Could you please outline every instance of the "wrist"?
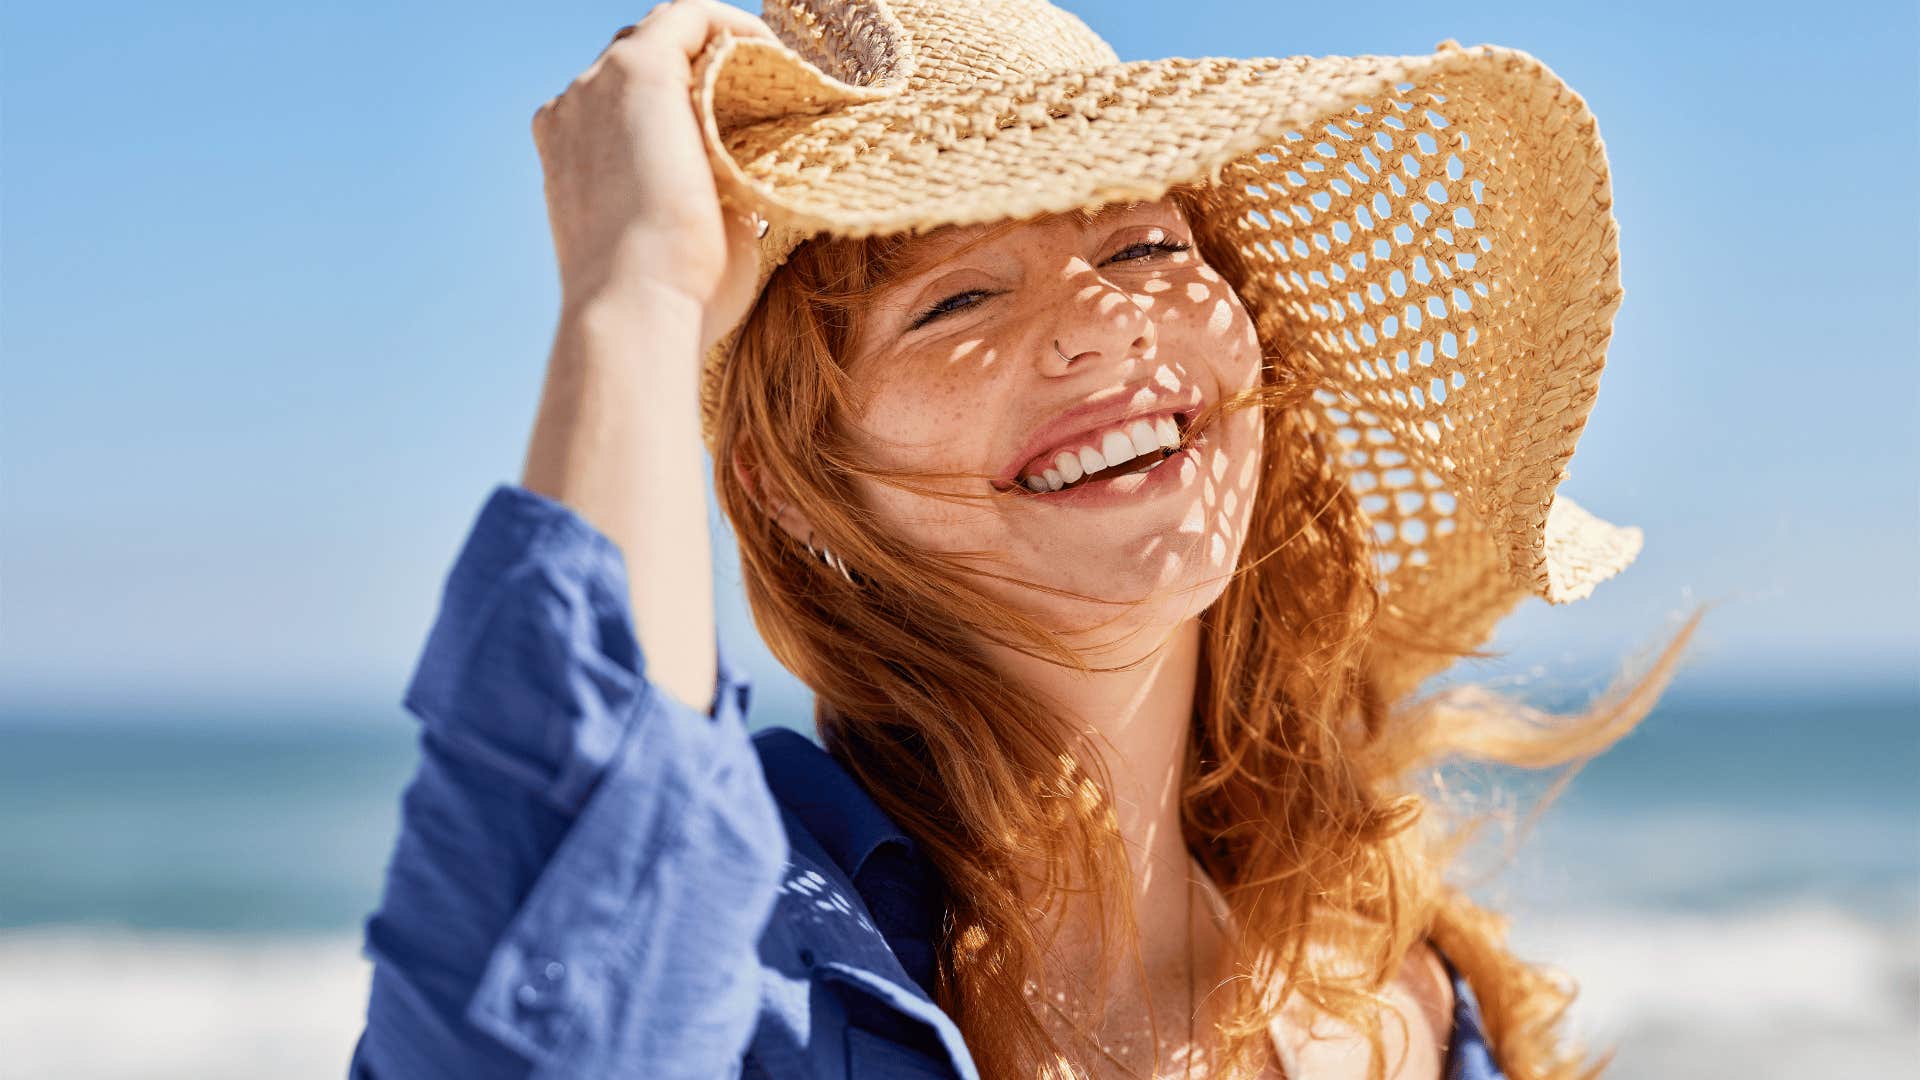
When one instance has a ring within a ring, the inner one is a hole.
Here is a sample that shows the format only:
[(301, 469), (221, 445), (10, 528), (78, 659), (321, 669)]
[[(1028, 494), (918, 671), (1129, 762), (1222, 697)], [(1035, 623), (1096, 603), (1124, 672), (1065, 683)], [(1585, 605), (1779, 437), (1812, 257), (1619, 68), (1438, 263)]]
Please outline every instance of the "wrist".
[(677, 345), (688, 341), (697, 348), (705, 315), (705, 305), (690, 293), (667, 282), (651, 280), (631, 280), (587, 290), (562, 290), (561, 321), (615, 329), (643, 326), (650, 343)]

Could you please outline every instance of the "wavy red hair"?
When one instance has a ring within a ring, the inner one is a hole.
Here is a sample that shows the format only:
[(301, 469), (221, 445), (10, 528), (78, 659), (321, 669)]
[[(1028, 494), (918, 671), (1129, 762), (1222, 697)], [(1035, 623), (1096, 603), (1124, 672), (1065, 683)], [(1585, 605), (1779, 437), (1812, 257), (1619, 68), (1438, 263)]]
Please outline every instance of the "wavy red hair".
[[(1240, 560), (1222, 595), (1202, 615), (1204, 647), (1182, 806), (1187, 844), (1222, 888), (1242, 932), (1229, 1015), (1216, 1051), (1225, 1075), (1254, 1074), (1268, 1058), (1267, 1024), (1292, 995), (1365, 1031), (1375, 1050), (1372, 1076), (1385, 1076), (1382, 992), (1410, 950), (1429, 937), (1472, 983), (1498, 1060), (1513, 1080), (1566, 1080), (1597, 1075), (1606, 1062), (1566, 1040), (1561, 1021), (1576, 991), (1571, 981), (1510, 952), (1501, 915), (1477, 904), (1447, 874), (1489, 815), (1454, 810), (1437, 782), (1442, 765), (1470, 762), (1562, 771), (1540, 809), (1578, 769), (1645, 718), (1671, 679), (1704, 609), (1696, 610), (1639, 675), (1625, 672), (1583, 712), (1554, 715), (1478, 686), (1386, 702), (1364, 676), (1372, 649), (1426, 649), (1453, 658), (1489, 655), (1428, 628), (1389, 627), (1381, 618), (1377, 552), (1357, 497), (1327, 452), (1326, 428), (1288, 356), (1267, 341), (1261, 385), (1210, 410), (1267, 409), (1264, 470)], [(924, 848), (947, 882), (948, 908), (938, 967), (938, 1000), (958, 1022), (985, 1077), (1075, 1075), (1022, 992), (1042, 949), (1028, 905), (1084, 889), (1098, 900), (1108, 942), (1130, 940), (1129, 872), (1105, 797), (1105, 773), (1065, 727), (984, 663), (983, 639), (1085, 667), (1049, 630), (977, 589), (993, 553), (925, 553), (890, 538), (860, 506), (856, 477), (943, 493), (936, 476), (887, 473), (865, 464), (848, 432), (854, 390), (842, 365), (863, 305), (912, 248), (910, 236), (807, 242), (776, 272), (748, 318), (721, 384), (716, 460), (747, 466), (716, 469), (718, 501), (737, 532), (745, 590), (758, 627), (775, 656), (814, 691), (821, 741)], [(851, 584), (776, 526), (748, 485), (792, 503), (859, 575)], [(1047, 881), (1022, 881), (1015, 866), (1048, 865)], [(1096, 984), (1123, 958), (1109, 943)], [(1194, 221), (1192, 193), (1175, 192)]]

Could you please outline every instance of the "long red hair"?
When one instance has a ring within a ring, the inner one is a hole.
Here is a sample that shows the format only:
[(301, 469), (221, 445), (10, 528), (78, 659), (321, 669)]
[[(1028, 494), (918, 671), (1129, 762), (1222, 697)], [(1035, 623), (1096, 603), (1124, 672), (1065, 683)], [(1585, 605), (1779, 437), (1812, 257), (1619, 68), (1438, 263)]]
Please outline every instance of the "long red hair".
[[(1218, 1034), (1225, 1076), (1253, 1072), (1268, 1058), (1267, 1026), (1289, 994), (1360, 1028), (1374, 1045), (1373, 1076), (1384, 1076), (1382, 991), (1420, 940), (1430, 938), (1471, 981), (1499, 1062), (1514, 1080), (1592, 1077), (1604, 1066), (1560, 1031), (1576, 987), (1508, 951), (1503, 917), (1473, 902), (1446, 874), (1488, 815), (1457, 812), (1439, 795), (1438, 766), (1463, 761), (1562, 771), (1548, 801), (1578, 769), (1645, 718), (1672, 677), (1704, 609), (1697, 610), (1639, 675), (1622, 674), (1589, 708), (1571, 715), (1548, 714), (1488, 689), (1472, 687), (1386, 702), (1365, 677), (1370, 649), (1421, 648), (1457, 658), (1488, 655), (1434, 630), (1389, 628), (1380, 617), (1380, 568), (1359, 499), (1327, 453), (1325, 429), (1286, 354), (1267, 341), (1261, 385), (1208, 411), (1200, 426), (1237, 407), (1267, 409), (1264, 469), (1240, 561), (1220, 598), (1203, 613), (1203, 660), (1184, 786), (1185, 841), (1223, 890), (1241, 931), (1227, 1025)], [(1085, 667), (1045, 626), (987, 597), (976, 585), (991, 569), (993, 552), (928, 553), (890, 538), (863, 509), (854, 484), (859, 476), (952, 497), (941, 477), (883, 472), (863, 461), (848, 433), (852, 391), (843, 365), (862, 305), (899, 265), (911, 237), (809, 241), (778, 269), (751, 313), (720, 385), (716, 493), (737, 534), (745, 590), (759, 630), (777, 658), (814, 691), (821, 740), (925, 850), (945, 878), (949, 901), (938, 965), (938, 1001), (958, 1022), (985, 1077), (1074, 1075), (1022, 991), (1040, 956), (1033, 882), (1019, 879), (1015, 866), (1047, 865), (1042, 906), (1071, 889), (1095, 897), (1107, 932), (1099, 986), (1118, 962), (1131, 917), (1128, 861), (1114, 828), (1103, 769), (1058, 719), (993, 672), (978, 644), (984, 639)], [(756, 488), (795, 505), (859, 575), (852, 584), (782, 532), (728, 462), (738, 452)]]

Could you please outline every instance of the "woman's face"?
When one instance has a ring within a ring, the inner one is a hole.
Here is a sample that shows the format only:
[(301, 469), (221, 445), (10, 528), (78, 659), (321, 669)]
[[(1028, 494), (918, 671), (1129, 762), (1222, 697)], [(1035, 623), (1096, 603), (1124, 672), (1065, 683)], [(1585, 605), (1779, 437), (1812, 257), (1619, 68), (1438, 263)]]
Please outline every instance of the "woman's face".
[[(915, 241), (904, 265), (857, 318), (846, 364), (858, 404), (853, 438), (870, 460), (883, 467), (982, 474), (958, 486), (980, 493), (992, 486), (1007, 496), (962, 504), (863, 480), (866, 503), (895, 534), (926, 550), (1000, 552), (999, 573), (1093, 596), (1136, 603), (1159, 589), (1168, 594), (1132, 609), (1115, 627), (1171, 624), (1196, 614), (1216, 598), (1240, 552), (1257, 479), (1263, 422), (1259, 408), (1231, 412), (1178, 454), (1166, 455), (1200, 407), (1256, 382), (1261, 358), (1252, 320), (1230, 285), (1203, 261), (1178, 206), (1171, 199), (1102, 209), (1088, 223), (1069, 213), (1004, 227), (951, 227)], [(1115, 617), (1118, 611), (980, 578), (979, 585), (1063, 632)]]

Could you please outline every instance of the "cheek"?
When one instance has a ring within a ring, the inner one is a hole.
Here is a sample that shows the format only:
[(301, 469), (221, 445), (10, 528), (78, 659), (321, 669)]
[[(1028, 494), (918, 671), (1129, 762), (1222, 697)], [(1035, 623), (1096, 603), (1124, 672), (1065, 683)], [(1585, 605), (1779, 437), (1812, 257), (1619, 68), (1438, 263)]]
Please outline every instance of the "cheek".
[(1225, 387), (1250, 387), (1257, 375), (1261, 351), (1252, 318), (1228, 282), (1212, 268), (1202, 266), (1184, 280), (1162, 293), (1159, 302), (1162, 312), (1160, 326), (1163, 332), (1171, 331), (1181, 346), (1204, 358)]
[(988, 374), (996, 367), (994, 350), (979, 342), (956, 347), (949, 356), (896, 358), (886, 361), (891, 371), (883, 382), (855, 394), (861, 409), (853, 437), (872, 461), (890, 468), (938, 469), (977, 468), (978, 445), (984, 437), (976, 418), (991, 414), (992, 385)]
[[(999, 368), (994, 350), (983, 343), (974, 347), (958, 346), (937, 357), (892, 357), (893, 375), (877, 385), (855, 389), (862, 408), (849, 435), (859, 457), (879, 469), (905, 472), (962, 474), (960, 478), (913, 480), (916, 485), (973, 496), (985, 490), (984, 480), (965, 477), (985, 474), (992, 466), (990, 432), (981, 419), (1004, 410), (993, 375)], [(983, 503), (947, 500), (863, 478), (857, 482), (863, 503), (895, 534), (926, 550), (964, 549), (981, 541), (968, 533), (979, 525)]]

